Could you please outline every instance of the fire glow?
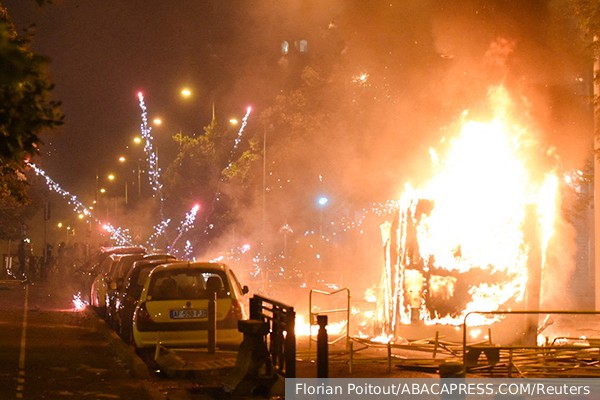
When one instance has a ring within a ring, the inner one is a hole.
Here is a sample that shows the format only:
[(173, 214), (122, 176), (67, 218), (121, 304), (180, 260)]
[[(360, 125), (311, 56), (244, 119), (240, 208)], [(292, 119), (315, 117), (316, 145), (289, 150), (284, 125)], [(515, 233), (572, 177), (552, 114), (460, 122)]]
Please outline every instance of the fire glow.
[[(472, 311), (491, 311), (510, 308), (522, 304), (531, 274), (530, 265), (536, 262), (542, 271), (547, 245), (552, 235), (557, 205), (558, 178), (550, 166), (549, 153), (540, 151), (540, 146), (526, 129), (510, 116), (516, 110), (503, 86), (490, 90), (490, 101), (493, 111), (492, 117), (485, 121), (470, 119), (465, 111), (458, 135), (446, 143), (447, 151), (443, 156), (431, 149), (433, 175), (418, 188), (406, 184), (394, 222), (382, 226), (386, 263), (382, 279), (381, 304), (377, 314), (381, 333), (394, 333), (399, 325), (420, 321), (428, 325), (439, 324), (457, 325), (462, 323), (466, 314)], [(472, 325), (492, 323), (482, 317), (480, 321), (469, 318)]]
[(83, 301), (81, 297), (81, 293), (78, 292), (77, 294), (73, 296), (73, 301), (72, 299), (73, 306), (75, 311), (81, 311), (85, 309), (87, 305), (87, 303)]

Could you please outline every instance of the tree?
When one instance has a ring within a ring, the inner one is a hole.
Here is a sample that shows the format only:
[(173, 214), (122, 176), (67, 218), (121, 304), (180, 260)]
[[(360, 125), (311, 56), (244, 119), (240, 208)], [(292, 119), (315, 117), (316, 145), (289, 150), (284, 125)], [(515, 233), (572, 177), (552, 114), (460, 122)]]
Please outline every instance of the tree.
[[(17, 33), (6, 8), (0, 5), (0, 217), (0, 239), (18, 239), (23, 233), (23, 223), (35, 212), (35, 208), (40, 204), (39, 196), (30, 192), (26, 161), (30, 161), (37, 155), (42, 144), (39, 135), (43, 130), (53, 128), (61, 124), (63, 117), (58, 108), (60, 103), (49, 99), (49, 94), (53, 87), (44, 71), (48, 60), (32, 52), (29, 47), (30, 37), (20, 37)], [(35, 0), (40, 5), (51, 2), (44, 0)]]
[[(600, 60), (600, 2), (593, 0), (570, 0), (570, 6), (578, 21), (578, 24), (584, 37), (590, 44), (589, 48), (591, 54), (596, 60)], [(595, 92), (594, 104), (595, 104), (596, 118), (598, 118), (598, 108), (600, 103), (599, 94)], [(594, 75), (594, 80), (596, 85), (600, 84), (600, 72), (595, 68)], [(596, 135), (599, 135), (598, 128), (598, 123), (596, 126)]]
[(195, 203), (201, 206), (195, 225), (196, 227), (192, 232), (201, 246), (206, 246), (208, 242), (219, 237), (236, 219), (236, 214), (250, 199), (253, 186), (251, 165), (258, 160), (258, 144), (255, 140), (245, 141), (242, 148), (233, 153), (236, 132), (221, 127), (214, 116), (211, 123), (203, 129), (203, 134), (191, 136), (176, 134), (173, 139), (179, 144), (179, 153), (166, 170), (164, 176), (166, 214), (172, 217), (181, 214), (181, 210), (189, 210)]
[[(27, 185), (25, 172), (26, 162), (31, 160), (38, 154), (42, 142), (39, 135), (42, 131), (62, 125), (63, 116), (59, 110), (60, 102), (50, 99), (50, 93), (53, 88), (45, 70), (48, 60), (30, 50), (30, 38), (18, 36), (5, 7), (0, 5), (0, 172), (0, 198), (11, 198), (22, 204), (27, 201), (26, 189)], [(40, 5), (46, 1), (37, 0)]]

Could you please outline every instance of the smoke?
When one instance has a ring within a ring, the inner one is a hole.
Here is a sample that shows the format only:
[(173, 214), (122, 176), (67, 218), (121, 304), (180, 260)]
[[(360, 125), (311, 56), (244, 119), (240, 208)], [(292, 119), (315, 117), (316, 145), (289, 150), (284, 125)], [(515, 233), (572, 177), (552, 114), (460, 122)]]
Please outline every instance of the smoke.
[[(331, 118), (302, 138), (287, 136), (254, 120), (247, 130), (260, 140), (267, 138), (266, 178), (287, 168), (306, 170), (302, 181), (267, 182), (267, 211), (263, 209), (261, 192), (238, 216), (238, 223), (222, 243), (214, 244), (213, 248), (231, 248), (232, 237), (281, 252), (287, 244), (287, 258), (305, 257), (304, 270), (326, 269), (355, 272), (353, 285), (368, 285), (378, 280), (383, 255), (378, 226), (386, 218), (362, 211), (377, 202), (398, 198), (406, 181), (417, 183), (429, 172), (428, 148), (452, 135), (451, 126), (466, 108), (475, 114), (483, 111), (490, 86), (503, 84), (520, 105), (521, 117), (536, 134), (542, 148), (554, 148), (563, 169), (580, 168), (589, 155), (590, 133), (587, 100), (587, 66), (575, 27), (561, 1), (519, 2), (495, 1), (440, 2), (414, 1), (369, 2), (355, 1), (269, 1), (233, 10), (236, 22), (227, 26), (234, 38), (213, 47), (229, 73), (226, 85), (217, 91), (226, 104), (242, 106), (251, 98), (258, 113), (272, 105), (276, 94), (287, 94), (293, 76), (309, 79), (317, 86), (324, 79), (328, 88), (327, 96), (306, 99), (319, 104), (313, 108), (293, 109), (287, 111), (326, 110)], [(328, 246), (337, 251), (324, 268), (314, 257), (315, 235), (320, 220), (326, 221), (326, 235), (340, 231), (330, 223), (345, 219), (364, 223), (355, 233), (337, 236)], [(556, 250), (555, 262), (572, 267), (574, 251), (572, 233), (564, 221), (559, 221), (560, 250)], [(300, 40), (308, 41), (308, 63), (313, 70), (294, 69), (294, 59), (282, 56), (280, 45), (286, 40), (292, 50)], [(313, 198), (321, 192), (334, 190), (337, 195), (325, 209), (316, 208)], [(277, 193), (300, 193), (299, 187), (307, 192), (291, 199)], [(294, 232), (285, 238), (280, 229), (286, 223)]]
[[(166, 128), (154, 132), (168, 138), (176, 131), (191, 135), (209, 122), (213, 102), (220, 120), (228, 119), (231, 110), (244, 110), (251, 103), (257, 118), (250, 120), (245, 135), (261, 141), (267, 138), (266, 169), (257, 164), (256, 195), (253, 202), (240, 201), (235, 226), (212, 248), (217, 254), (244, 242), (280, 253), (287, 244), (288, 258), (312, 256), (301, 267), (348, 271), (355, 284), (366, 285), (377, 282), (383, 256), (378, 226), (386, 218), (373, 212), (373, 204), (398, 198), (406, 182), (416, 183), (427, 175), (429, 167), (428, 149), (452, 134), (450, 127), (465, 109), (480, 112), (490, 86), (502, 83), (518, 99), (543, 148), (555, 148), (564, 169), (581, 168), (591, 149), (591, 120), (587, 100), (592, 79), (574, 23), (561, 0), (516, 2), (499, 0), (443, 1), (269, 0), (257, 2), (183, 1), (176, 7), (159, 1), (112, 5), (79, 3), (48, 8), (39, 26), (40, 52), (50, 55), (58, 93), (68, 111), (63, 142), (56, 151), (74, 155), (49, 160), (56, 170), (68, 163), (71, 170), (94, 169), (113, 157), (111, 146), (97, 146), (92, 157), (70, 148), (78, 135), (92, 143), (124, 143), (125, 132), (135, 132), (138, 121), (134, 93), (143, 88), (152, 110), (164, 110)], [(325, 86), (321, 95), (299, 99), (287, 116), (314, 118), (312, 131), (292, 134), (263, 125), (258, 116), (303, 79), (312, 84), (309, 96)], [(335, 252), (325, 267), (314, 257), (315, 232), (322, 228)], [(307, 42), (306, 63), (281, 54), (284, 41), (295, 52), (303, 39)], [(195, 92), (194, 105), (182, 103), (175, 94), (182, 84), (190, 85)], [(325, 193), (332, 198), (324, 208), (316, 207), (315, 198)], [(295, 180), (269, 181), (271, 176), (285, 177), (286, 167)], [(286, 223), (294, 232), (286, 236), (280, 230)], [(151, 219), (151, 212), (143, 212), (138, 221)], [(105, 116), (92, 115), (96, 109), (106, 109)], [(262, 188), (262, 172), (267, 176), (267, 186)], [(561, 244), (573, 242), (570, 232)], [(267, 189), (266, 205), (263, 209), (263, 189)], [(234, 198), (235, 188), (223, 188)], [(61, 29), (50, 29), (55, 20)], [(119, 66), (118, 73), (105, 65)], [(571, 247), (560, 254), (574, 254)]]

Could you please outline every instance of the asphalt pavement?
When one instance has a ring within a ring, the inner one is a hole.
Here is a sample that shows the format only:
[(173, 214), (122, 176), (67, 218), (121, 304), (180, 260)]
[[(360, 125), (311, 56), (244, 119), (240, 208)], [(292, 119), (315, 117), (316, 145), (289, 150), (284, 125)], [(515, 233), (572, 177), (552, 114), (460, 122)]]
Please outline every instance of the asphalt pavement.
[(38, 282), (2, 280), (0, 284), (0, 355), (0, 399), (9, 398), (40, 400), (45, 399), (59, 400), (64, 399), (125, 399), (129, 400), (144, 399), (158, 400), (165, 398), (159, 390), (150, 374), (140, 378), (132, 378), (132, 371), (120, 352), (106, 339), (107, 333), (98, 318), (88, 311), (77, 311), (72, 302), (72, 293), (69, 286), (55, 280), (48, 282)]
[[(95, 373), (100, 379), (94, 384), (88, 384), (88, 391), (60, 389), (59, 383), (52, 393), (82, 398), (105, 398), (102, 389), (118, 386), (124, 388), (122, 394), (112, 390), (109, 397), (114, 399), (189, 400), (244, 398), (283, 398), (283, 380), (279, 379), (271, 388), (271, 392), (259, 395), (232, 396), (224, 391), (224, 384), (236, 366), (237, 349), (219, 349), (213, 354), (204, 349), (163, 349), (157, 354), (152, 350), (141, 353), (136, 352), (133, 346), (125, 343), (118, 336), (94, 310), (88, 307), (79, 311), (75, 310), (73, 300), (78, 290), (76, 285), (51, 277), (48, 282), (0, 281), (1, 307), (15, 311), (27, 296), (30, 325), (27, 335), (37, 348), (47, 346), (49, 351), (30, 352), (38, 365), (32, 375), (39, 374), (38, 382), (43, 379), (42, 370), (44, 366), (51, 371), (69, 373), (87, 371), (87, 375)], [(357, 357), (356, 363), (350, 369), (347, 354), (332, 347), (328, 367), (330, 377), (358, 377), (362, 378), (383, 377), (436, 377), (435, 371), (404, 370), (388, 365), (386, 349), (367, 349), (364, 353), (367, 357)], [(315, 356), (310, 357), (307, 352), (307, 339), (300, 337), (298, 343), (297, 378), (317, 377), (317, 368)], [(64, 349), (81, 348), (80, 340), (85, 340), (86, 351), (76, 355), (74, 365), (60, 365), (61, 356), (56, 355)], [(33, 391), (26, 383), (22, 398), (62, 398), (53, 396), (36, 397), (26, 396)], [(18, 337), (21, 318), (16, 314), (12, 334)], [(62, 328), (60, 344), (47, 338)], [(29, 384), (35, 379), (29, 376)], [(14, 345), (19, 343), (15, 338)]]

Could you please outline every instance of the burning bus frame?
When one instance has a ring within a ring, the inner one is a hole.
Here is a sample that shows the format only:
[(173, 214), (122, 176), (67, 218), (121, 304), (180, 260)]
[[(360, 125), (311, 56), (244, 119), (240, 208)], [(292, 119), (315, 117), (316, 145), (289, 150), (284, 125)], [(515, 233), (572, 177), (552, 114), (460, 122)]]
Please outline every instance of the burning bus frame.
[[(530, 310), (539, 310), (541, 289), (543, 249), (534, 206), (528, 206), (523, 222), (524, 242), (521, 259), (524, 266), (513, 271), (492, 266), (468, 265), (468, 268), (446, 268), (438, 263), (433, 254), (424, 256), (419, 238), (420, 224), (430, 216), (435, 206), (433, 201), (425, 199), (413, 199), (404, 206), (400, 206), (393, 222), (382, 229), (388, 230), (384, 244), (385, 257), (384, 286), (384, 320), (379, 329), (390, 337), (403, 337), (423, 330), (425, 326), (460, 325), (464, 317), (471, 311), (497, 311), (500, 305), (509, 309), (525, 307)], [(536, 344), (538, 323), (537, 318), (530, 316), (525, 323), (519, 337), (512, 338), (511, 342), (532, 345)], [(482, 287), (493, 294), (494, 290), (507, 287), (511, 290), (498, 302), (478, 302), (474, 297), (474, 288)], [(456, 246), (451, 256), (460, 264), (462, 256), (460, 246)], [(492, 324), (499, 321), (499, 317), (481, 318), (479, 325)]]
[[(540, 310), (540, 296), (542, 284), (543, 247), (534, 206), (528, 206), (523, 224), (524, 239), (526, 243), (526, 279), (522, 288), (523, 295), (508, 305), (505, 310), (497, 309), (466, 310), (469, 284), (482, 282), (480, 268), (463, 273), (432, 267), (433, 259), (424, 260), (420, 255), (416, 225), (433, 210), (434, 202), (417, 198), (405, 208), (400, 207), (394, 221), (382, 227), (386, 265), (383, 281), (386, 289), (384, 305), (386, 317), (377, 329), (390, 339), (385, 343), (353, 337), (350, 346), (350, 369), (357, 360), (356, 355), (366, 347), (386, 348), (389, 371), (394, 363), (403, 368), (431, 369), (440, 371), (445, 363), (461, 362), (465, 372), (483, 375), (535, 377), (543, 376), (596, 377), (600, 375), (600, 338), (557, 334), (552, 340), (541, 335), (553, 322), (552, 318), (561, 317), (587, 318), (599, 315), (600, 311)], [(433, 358), (394, 356), (394, 350), (413, 352), (429, 352)], [(495, 281), (506, 279), (506, 275), (493, 275)], [(355, 342), (364, 346), (355, 351)], [(446, 285), (441, 291), (439, 287), (440, 282)], [(517, 307), (525, 309), (512, 310)]]

